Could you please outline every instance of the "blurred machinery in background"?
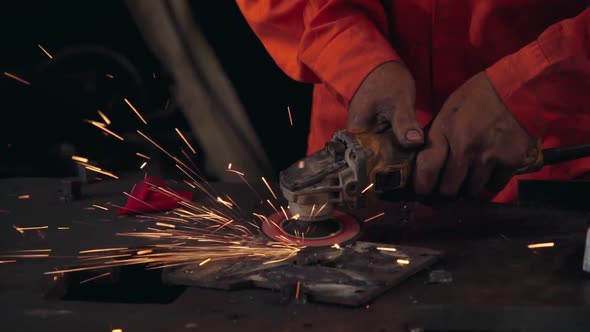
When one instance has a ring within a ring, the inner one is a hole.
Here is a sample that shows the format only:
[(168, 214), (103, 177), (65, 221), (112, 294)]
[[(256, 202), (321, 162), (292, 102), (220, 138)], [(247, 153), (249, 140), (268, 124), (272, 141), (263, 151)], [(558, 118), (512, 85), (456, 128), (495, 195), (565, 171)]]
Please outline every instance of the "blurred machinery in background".
[(149, 46), (172, 75), (174, 83), (173, 97), (187, 119), (193, 134), (197, 139), (203, 151), (207, 173), (222, 181), (235, 181), (236, 177), (225, 171), (230, 162), (242, 171), (252, 176), (272, 174), (271, 165), (253, 128), (229, 80), (226, 76), (198, 26), (191, 11), (187, 0), (158, 0), (150, 1), (128, 0), (127, 5), (137, 25)]

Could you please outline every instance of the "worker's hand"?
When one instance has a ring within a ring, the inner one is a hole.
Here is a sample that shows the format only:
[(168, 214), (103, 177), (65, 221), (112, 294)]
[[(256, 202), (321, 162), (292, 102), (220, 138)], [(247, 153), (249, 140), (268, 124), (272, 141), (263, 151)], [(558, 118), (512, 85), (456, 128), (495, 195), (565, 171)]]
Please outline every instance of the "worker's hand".
[(347, 123), (347, 130), (354, 133), (373, 132), (381, 132), (391, 127), (400, 144), (405, 147), (418, 147), (424, 143), (424, 135), (415, 115), (415, 85), (413, 77), (403, 64), (396, 62), (388, 62), (378, 67), (367, 76), (351, 100)]
[(510, 112), (495, 91), (485, 72), (481, 72), (467, 81), (450, 96), (428, 130), (425, 148), (417, 155), (414, 183), (416, 193), (422, 195), (439, 195), (449, 198), (453, 198), (460, 194), (477, 195), (483, 191), (492, 173), (501, 174), (509, 174), (527, 163), (527, 151), (535, 143)]

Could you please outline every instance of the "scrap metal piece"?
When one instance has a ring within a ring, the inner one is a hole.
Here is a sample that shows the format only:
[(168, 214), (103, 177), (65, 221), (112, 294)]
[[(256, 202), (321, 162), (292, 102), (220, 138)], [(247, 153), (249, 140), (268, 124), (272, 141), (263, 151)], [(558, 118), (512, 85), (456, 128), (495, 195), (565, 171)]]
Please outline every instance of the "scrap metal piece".
[(429, 283), (436, 284), (442, 284), (451, 283), (453, 280), (453, 275), (449, 271), (443, 270), (434, 270), (430, 272), (429, 277)]
[(590, 273), (590, 227), (587, 232), (585, 244), (585, 249), (583, 261), (583, 271), (588, 272)]
[(382, 244), (367, 242), (358, 242), (340, 249), (326, 247), (320, 248), (305, 248), (295, 258), (275, 264), (262, 265), (259, 259), (222, 260), (202, 266), (192, 265), (164, 270), (162, 278), (164, 283), (173, 285), (194, 286), (227, 290), (253, 287), (278, 290), (295, 289), (299, 283), (299, 296), (304, 296), (308, 301), (353, 306), (361, 306), (369, 302), (387, 290), (397, 285), (412, 275), (432, 265), (440, 256), (441, 252), (424, 248), (403, 246), (386, 246)]

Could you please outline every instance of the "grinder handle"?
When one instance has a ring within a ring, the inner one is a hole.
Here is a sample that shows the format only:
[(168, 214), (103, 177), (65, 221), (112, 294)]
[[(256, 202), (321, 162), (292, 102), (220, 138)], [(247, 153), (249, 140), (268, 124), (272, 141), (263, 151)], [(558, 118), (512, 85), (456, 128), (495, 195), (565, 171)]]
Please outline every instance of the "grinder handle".
[(590, 156), (590, 144), (551, 148), (546, 149), (542, 149), (542, 142), (539, 138), (534, 146), (527, 151), (527, 157), (524, 165), (520, 168), (513, 172), (498, 170), (493, 173), (487, 185), (487, 190), (492, 193), (498, 192), (505, 187), (513, 176), (537, 172), (547, 165), (551, 165), (574, 160)]

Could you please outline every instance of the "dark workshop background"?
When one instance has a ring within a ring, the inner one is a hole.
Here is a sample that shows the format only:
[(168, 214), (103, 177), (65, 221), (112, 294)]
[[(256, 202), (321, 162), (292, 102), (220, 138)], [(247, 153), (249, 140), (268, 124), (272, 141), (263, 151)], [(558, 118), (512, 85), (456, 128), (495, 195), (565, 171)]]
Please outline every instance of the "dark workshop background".
[[(90, 157), (106, 169), (118, 171), (138, 171), (138, 160), (134, 157), (135, 147), (102, 134), (83, 119), (99, 120), (96, 109), (104, 109), (113, 122), (112, 129), (123, 135), (131, 135), (137, 128), (138, 120), (122, 102), (124, 96), (134, 100), (149, 121), (149, 133), (160, 139), (174, 135), (174, 128), (188, 129), (186, 120), (169, 100), (170, 80), (142, 39), (121, 0), (102, 1), (6, 1), (2, 3), (0, 71), (13, 73), (32, 83), (28, 86), (2, 75), (0, 79), (2, 116), (0, 132), (0, 177), (35, 176), (70, 176), (76, 171), (69, 157), (76, 154)], [(278, 69), (242, 17), (234, 1), (192, 1), (193, 11), (234, 86), (276, 170), (283, 169), (305, 153), (311, 100), (311, 87), (291, 80)], [(55, 57), (51, 61), (36, 45), (41, 44)], [(290, 126), (286, 108), (289, 104), (292, 110), (294, 126)], [(134, 71), (139, 73), (143, 87), (138, 86)], [(106, 73), (114, 75), (114, 79), (106, 78)], [(129, 65), (120, 65), (128, 60)]]

